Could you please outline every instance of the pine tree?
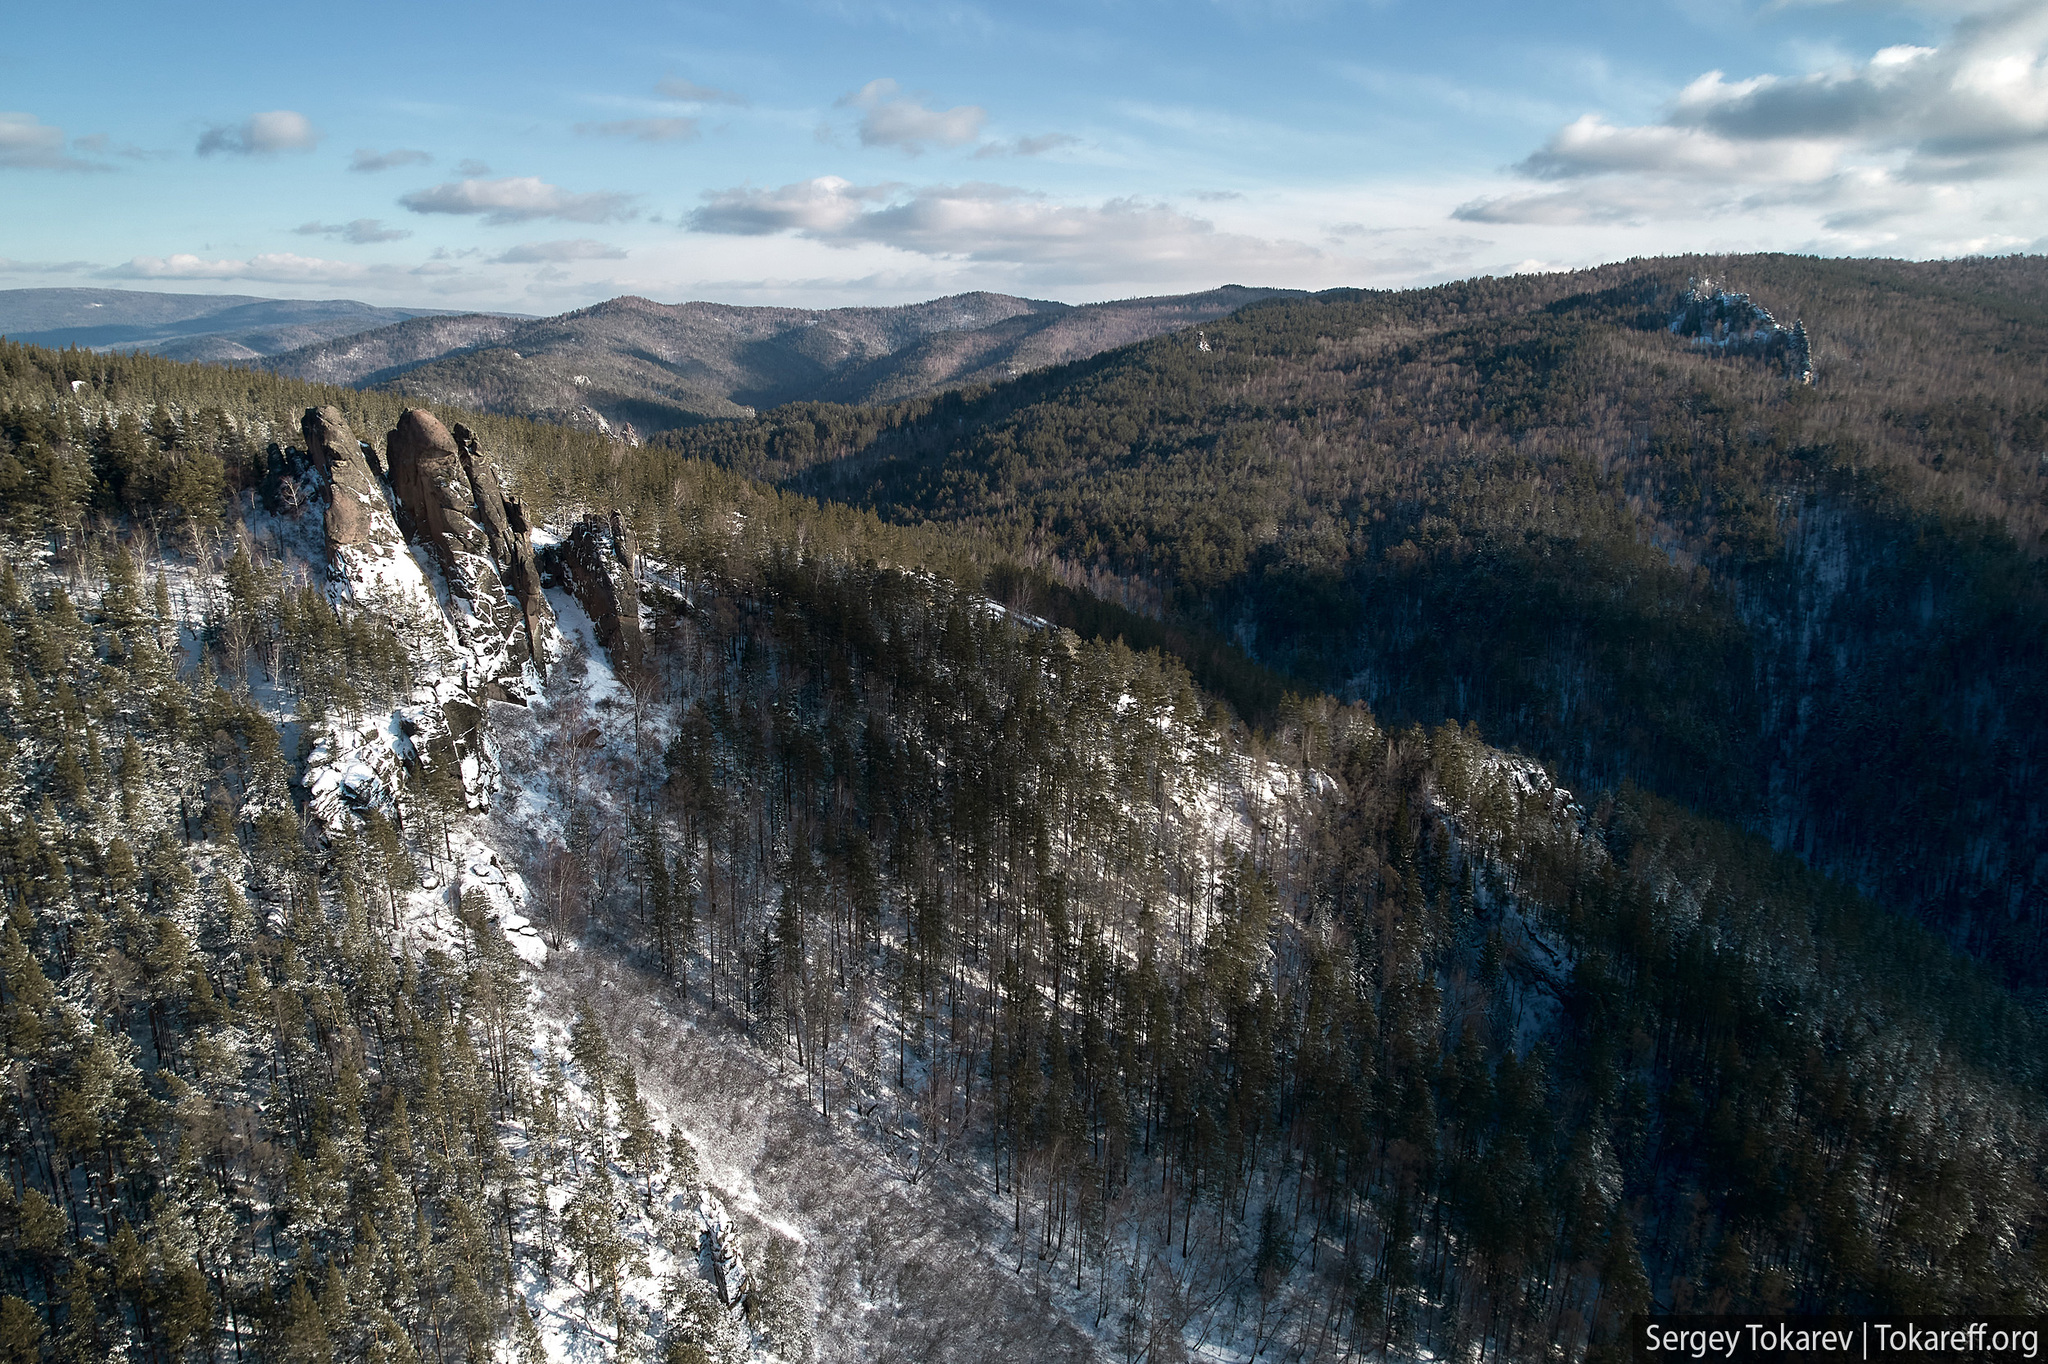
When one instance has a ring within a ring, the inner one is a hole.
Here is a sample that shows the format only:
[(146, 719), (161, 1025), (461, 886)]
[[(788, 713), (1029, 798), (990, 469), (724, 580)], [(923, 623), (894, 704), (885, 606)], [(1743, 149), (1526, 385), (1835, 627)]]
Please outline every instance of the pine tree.
[(638, 822), (635, 841), (643, 906), (643, 920), (660, 970), (665, 979), (675, 980), (678, 966), (679, 938), (674, 889), (668, 861), (661, 845), (659, 828), (653, 819), (643, 816)]
[(686, 1193), (695, 1189), (701, 1184), (702, 1178), (698, 1156), (694, 1146), (678, 1128), (669, 1133), (667, 1156), (669, 1188), (673, 1191)]
[(586, 1000), (579, 1003), (576, 1017), (571, 1026), (569, 1041), (570, 1054), (581, 1070), (602, 1114), (615, 1071), (615, 1060), (602, 1026), (590, 1002)]
[(513, 1302), (519, 1364), (547, 1364), (548, 1358), (542, 1334), (525, 1299), (515, 1296)]
[(44, 1330), (42, 1319), (27, 1302), (11, 1294), (0, 1294), (0, 1364), (39, 1364)]
[(641, 1181), (643, 1204), (651, 1208), (654, 1178), (660, 1173), (664, 1150), (660, 1135), (653, 1125), (646, 1104), (639, 1093), (636, 1073), (628, 1066), (620, 1069), (618, 1088), (619, 1126), (623, 1133), (618, 1144), (621, 1162), (630, 1177)]
[(287, 1364), (333, 1364), (333, 1349), (326, 1320), (318, 1307), (305, 1275), (302, 1271), (294, 1279), (284, 1311), (279, 1340), (280, 1354)]

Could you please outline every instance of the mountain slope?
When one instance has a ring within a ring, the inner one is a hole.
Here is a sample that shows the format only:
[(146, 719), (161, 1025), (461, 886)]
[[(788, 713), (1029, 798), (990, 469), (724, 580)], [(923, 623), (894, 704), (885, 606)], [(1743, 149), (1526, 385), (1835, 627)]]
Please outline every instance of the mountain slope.
[(220, 363), (243, 362), (446, 310), (378, 307), (349, 300), (281, 300), (231, 295), (172, 294), (110, 289), (29, 289), (0, 291), (0, 334), (22, 343), (53, 347), (152, 351), (180, 360)]
[[(977, 392), (870, 411), (809, 406), (675, 435), (676, 449), (896, 519), (968, 529), (1061, 577), (1237, 639), (1266, 664), (1406, 720), (1467, 719), (1596, 786), (1632, 781), (1745, 825), (1891, 903), (1915, 910), (2026, 981), (2048, 980), (2048, 863), (2039, 834), (2048, 818), (2034, 774), (2048, 768), (2048, 683), (2030, 661), (2048, 650), (2048, 384), (2048, 265), (2037, 257), (1927, 264), (1751, 257), (1631, 263), (1591, 272), (1260, 303), (1209, 327), (1210, 349), (1179, 335)], [(1685, 334), (1687, 278), (1712, 273), (1756, 297), (1725, 308), (1804, 319), (1818, 378), (1800, 383), (1782, 349), (1753, 354)]]
[(469, 349), (499, 342), (528, 320), (492, 314), (454, 314), (416, 317), (342, 337), (302, 346), (267, 358), (260, 368), (310, 383), (371, 387), (419, 366)]
[(887, 400), (1036, 369), (1224, 315), (1246, 303), (1288, 292), (1232, 286), (1202, 294), (1122, 301), (1078, 307), (979, 292), (902, 307), (812, 310), (689, 303), (668, 306), (629, 296), (557, 317), (500, 329), (486, 319), (405, 324), (342, 342), (315, 346), (264, 361), (264, 368), (300, 379), (381, 387), (423, 400), (594, 427), (597, 420), (650, 432), (804, 398), (851, 401)]
[(1637, 790), (1575, 791), (1464, 727), (1391, 727), (1363, 705), (1296, 697), (1253, 734), (1168, 657), (1074, 636), (984, 596), (977, 544), (790, 496), (665, 451), (471, 414), (399, 414), (395, 400), (230, 370), (0, 346), (0, 889), (0, 1035), (9, 1069), (0, 1310), (18, 1354), (103, 1356), (123, 1347), (286, 1358), (648, 1355), (729, 1361), (1312, 1357), (1618, 1357), (1634, 1311), (2037, 1312), (2048, 1302), (2040, 1024), (2004, 988), (1923, 930), (1738, 831)]

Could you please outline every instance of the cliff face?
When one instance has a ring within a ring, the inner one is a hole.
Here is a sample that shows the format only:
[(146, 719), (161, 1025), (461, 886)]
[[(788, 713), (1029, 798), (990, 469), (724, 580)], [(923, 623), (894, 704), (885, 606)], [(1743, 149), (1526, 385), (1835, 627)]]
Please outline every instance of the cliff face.
[(541, 660), (551, 651), (554, 620), (542, 590), (541, 579), (529, 527), (517, 500), (505, 497), (495, 471), (482, 452), (476, 435), (460, 423), (451, 430), (472, 495), (475, 515), (483, 531), (500, 581), (523, 621), (528, 657)]
[(409, 409), (387, 440), (387, 460), (398, 525), (439, 579), (435, 586), (465, 652), (466, 687), (491, 700), (517, 700), (535, 689), (548, 650), (552, 618), (541, 595), (529, 535), (515, 533), (498, 481), (468, 428), (449, 429), (425, 409)]
[(352, 576), (351, 561), (365, 556), (384, 557), (403, 551), (405, 545), (381, 479), (373, 472), (361, 444), (337, 408), (329, 406), (308, 410), (300, 422), (309, 457), (331, 486), (323, 512), (329, 566), (343, 579)]

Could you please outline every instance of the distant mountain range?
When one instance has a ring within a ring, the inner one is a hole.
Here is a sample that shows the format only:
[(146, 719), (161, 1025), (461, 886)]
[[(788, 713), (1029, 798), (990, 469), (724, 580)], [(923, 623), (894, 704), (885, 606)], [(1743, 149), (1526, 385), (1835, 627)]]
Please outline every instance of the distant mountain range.
[(252, 366), (306, 381), (391, 392), (425, 402), (538, 419), (609, 433), (648, 434), (800, 401), (887, 402), (965, 384), (999, 381), (1228, 315), (1247, 304), (1299, 291), (1228, 286), (1201, 293), (1075, 305), (977, 291), (905, 306), (814, 310), (691, 302), (669, 305), (630, 295), (554, 317), (377, 307), (351, 300), (289, 300), (100, 289), (0, 290), (0, 336), (42, 346), (149, 352), (184, 361)]
[(906, 306), (814, 310), (691, 302), (669, 306), (630, 295), (556, 317), (528, 320), (479, 315), (423, 316), (257, 360), (258, 366), (297, 379), (398, 392), (428, 402), (565, 423), (588, 429), (658, 431), (798, 401), (878, 402), (910, 397), (965, 383), (994, 382), (1227, 315), (1246, 304), (1295, 291), (1229, 286), (1206, 292), (1077, 306), (990, 293), (969, 293)]
[(234, 295), (177, 294), (115, 289), (57, 288), (0, 291), (0, 334), (16, 341), (55, 348), (77, 346), (96, 350), (147, 351), (187, 362), (241, 363), (416, 318), (443, 315), (446, 310), (378, 307), (352, 300), (283, 300)]

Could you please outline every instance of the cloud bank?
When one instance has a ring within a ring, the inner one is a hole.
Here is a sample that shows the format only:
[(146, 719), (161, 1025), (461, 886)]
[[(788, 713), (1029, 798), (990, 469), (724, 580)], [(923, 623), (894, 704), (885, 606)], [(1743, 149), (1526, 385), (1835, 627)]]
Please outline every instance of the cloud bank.
[(340, 239), (353, 244), (370, 244), (404, 239), (413, 235), (409, 230), (386, 227), (380, 219), (360, 218), (345, 224), (326, 224), (313, 220), (292, 230), (297, 234), (310, 236), (317, 235)]
[(355, 172), (371, 173), (406, 165), (431, 162), (434, 158), (423, 150), (399, 148), (386, 152), (379, 152), (371, 148), (357, 148), (351, 158), (349, 169)]
[(1071, 135), (1056, 133), (1020, 138), (1005, 142), (989, 142), (976, 149), (974, 156), (979, 159), (1002, 156), (1015, 156), (1032, 157), (1080, 144), (1081, 139)]
[(1720, 70), (1707, 71), (1677, 93), (1660, 123), (1626, 126), (1589, 113), (1565, 125), (1513, 169), (1521, 179), (1560, 186), (1481, 197), (1459, 206), (1453, 216), (1468, 221), (1499, 224), (1584, 225), (1646, 221), (1678, 211), (1737, 214), (1784, 206), (1817, 210), (1824, 228), (1843, 233), (1880, 233), (1908, 218), (1955, 208), (1966, 194), (1997, 196), (2037, 185), (2048, 172), (2048, 4), (2034, 1), (1960, 19), (1939, 47), (1893, 45), (1862, 61), (1791, 76), (1768, 74), (1733, 81)]
[(245, 259), (204, 259), (194, 254), (184, 253), (163, 257), (142, 256), (100, 272), (106, 278), (141, 280), (216, 280), (237, 279), (280, 283), (315, 284), (357, 281), (375, 275), (396, 273), (396, 267), (380, 267), (301, 256), (293, 253), (264, 253)]
[(106, 169), (99, 165), (65, 153), (66, 138), (62, 128), (43, 124), (32, 114), (0, 112), (0, 168), (84, 171)]
[(491, 258), (491, 263), (506, 264), (556, 264), (575, 261), (625, 259), (627, 252), (614, 246), (588, 238), (518, 244)]
[(1321, 253), (1303, 244), (1218, 232), (1212, 223), (1163, 204), (1122, 197), (1095, 206), (1064, 204), (1027, 189), (984, 183), (911, 187), (893, 184), (861, 185), (829, 175), (768, 190), (743, 187), (707, 194), (705, 204), (688, 216), (686, 227), (693, 232), (751, 236), (787, 233), (833, 245), (877, 244), (933, 258), (1021, 267), (1074, 280), (1177, 278), (1196, 268), (1268, 272), (1317, 260)]

